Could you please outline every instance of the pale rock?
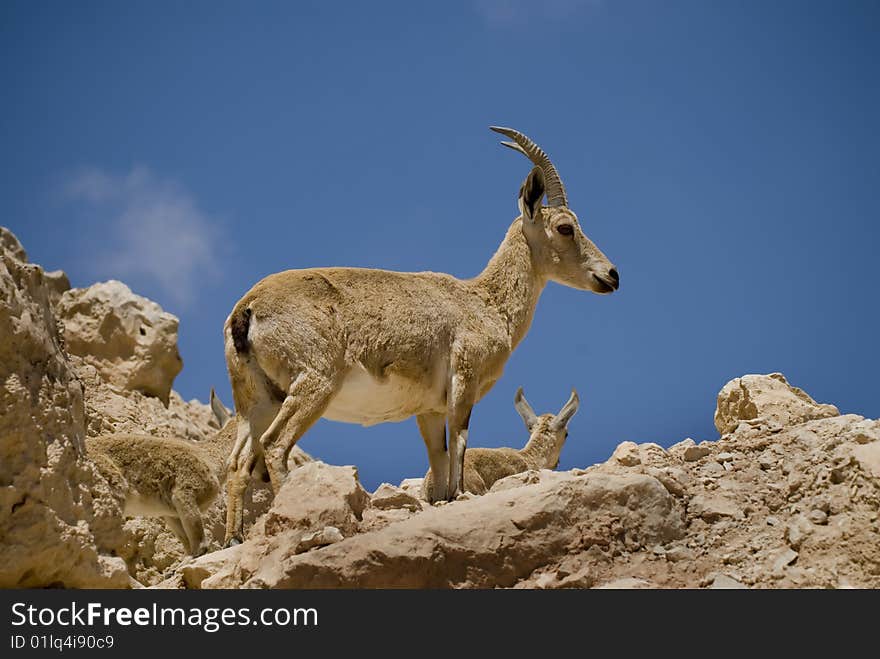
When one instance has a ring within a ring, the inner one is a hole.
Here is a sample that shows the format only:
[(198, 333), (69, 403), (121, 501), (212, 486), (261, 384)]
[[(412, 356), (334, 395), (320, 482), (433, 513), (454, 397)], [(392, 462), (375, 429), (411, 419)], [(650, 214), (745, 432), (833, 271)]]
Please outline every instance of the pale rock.
[(747, 589), (747, 587), (739, 581), (725, 574), (717, 574), (714, 579), (710, 587), (713, 589)]
[(691, 447), (696, 445), (696, 443), (692, 438), (688, 437), (670, 446), (668, 450), (669, 453), (677, 456), (681, 456), (687, 448)]
[(710, 454), (710, 450), (707, 446), (701, 445), (695, 445), (685, 448), (683, 456), (686, 462), (691, 462), (696, 461)]
[(847, 441), (863, 444), (880, 441), (880, 420), (860, 419), (851, 425), (844, 435)]
[(785, 426), (791, 426), (811, 420), (839, 415), (837, 408), (832, 405), (818, 403), (802, 390), (789, 384), (781, 373), (773, 373), (768, 375), (746, 375), (728, 382), (718, 394), (715, 418), (715, 425), (721, 435), (736, 429), (744, 421), (756, 423), (763, 422)]
[(772, 563), (772, 568), (774, 572), (779, 573), (787, 566), (794, 562), (798, 557), (798, 553), (792, 549), (786, 548), (776, 555)]
[(799, 550), (805, 539), (813, 532), (813, 528), (807, 519), (803, 515), (799, 515), (785, 528), (785, 538), (792, 549)]
[(264, 519), (262, 530), (268, 537), (292, 529), (314, 531), (330, 525), (337, 528), (346, 535), (355, 533), (364, 510), (370, 503), (369, 495), (359, 483), (356, 466), (332, 466), (315, 460), (290, 472)]
[(688, 561), (694, 560), (696, 556), (694, 551), (689, 547), (682, 545), (677, 545), (670, 548), (665, 551), (665, 559), (671, 562)]
[(338, 528), (331, 526), (325, 526), (322, 530), (303, 535), (293, 551), (297, 554), (305, 552), (317, 547), (327, 546), (343, 540), (344, 536)]
[(716, 462), (722, 463), (728, 462), (734, 460), (735, 455), (729, 452), (718, 453), (715, 457)]
[(408, 478), (401, 481), (399, 488), (406, 493), (409, 494), (418, 499), (422, 499), (422, 487), (424, 480), (423, 478)]
[(58, 317), (63, 325), (65, 342), (69, 353), (78, 356), (95, 368), (105, 381), (125, 391), (139, 391), (158, 398), (167, 405), (173, 382), (182, 367), (177, 345), (178, 319), (165, 311), (156, 303), (135, 294), (123, 283), (112, 280), (83, 289), (71, 289), (63, 294), (57, 306)]
[(558, 580), (554, 587), (557, 588), (572, 588), (583, 589), (592, 588), (595, 582), (595, 576), (589, 566), (584, 566), (572, 573), (564, 576), (557, 574)]
[(22, 263), (28, 263), (28, 258), (25, 250), (15, 235), (10, 230), (5, 227), (0, 226), (0, 255), (6, 255)]
[(633, 577), (627, 577), (613, 580), (594, 587), (596, 589), (622, 589), (626, 590), (633, 589), (649, 589), (654, 587), (649, 581)]
[(410, 518), (415, 513), (407, 508), (378, 509), (373, 507), (369, 507), (363, 511), (363, 516), (358, 528), (361, 533), (380, 529), (390, 524)]
[(225, 569), (228, 565), (237, 563), (242, 550), (242, 545), (236, 545), (218, 551), (206, 554), (191, 560), (176, 571), (182, 578), (183, 586), (188, 589), (200, 589), (204, 580)]
[(490, 488), (489, 492), (497, 492), (533, 484), (553, 482), (565, 479), (568, 476), (563, 472), (559, 472), (552, 470), (543, 469), (539, 470), (531, 470), (511, 475), (496, 481)]
[(818, 509), (814, 509), (808, 514), (807, 519), (814, 524), (819, 525), (824, 525), (828, 523), (828, 517), (827, 513), (823, 511)]
[(700, 518), (709, 523), (716, 522), (724, 518), (735, 519), (742, 519), (744, 515), (743, 511), (732, 501), (719, 495), (703, 494), (698, 494), (692, 498), (689, 507), (689, 512), (695, 516)]
[(622, 466), (631, 467), (641, 464), (641, 459), (639, 453), (639, 446), (633, 442), (629, 441), (624, 441), (617, 446), (614, 451), (611, 459)]
[(69, 280), (65, 272), (59, 270), (44, 273), (44, 278), (48, 291), (49, 302), (53, 307), (57, 305), (63, 294), (71, 288)]
[(768, 449), (761, 453), (758, 457), (758, 464), (762, 469), (767, 470), (775, 468), (779, 461), (779, 457), (772, 451)]
[(648, 475), (658, 479), (671, 494), (678, 497), (683, 497), (685, 493), (685, 487), (672, 471), (668, 468), (661, 469), (656, 467), (648, 467), (647, 471)]
[(852, 453), (864, 473), (875, 479), (880, 479), (880, 442), (873, 442), (862, 444), (856, 446), (852, 449)]
[(375, 508), (380, 509), (386, 509), (403, 508), (412, 511), (417, 511), (422, 509), (422, 502), (416, 497), (400, 488), (387, 483), (382, 483), (372, 495), (370, 505)]
[(561, 478), (489, 493), (465, 504), (430, 508), (410, 518), (304, 554), (291, 555), (285, 537), (272, 538), (264, 545), (246, 541), (241, 567), (246, 587), (346, 588), (401, 587), (419, 588), (512, 586), (539, 568), (569, 554), (571, 547), (614, 543), (618, 531), (600, 520), (617, 519), (632, 543), (641, 547), (680, 539), (685, 531), (682, 516), (673, 499), (657, 480), (641, 474), (595, 474), (578, 477), (562, 473)]
[(0, 521), (0, 588), (61, 586), (71, 588), (128, 588), (129, 580), (118, 559), (109, 555), (123, 540), (121, 511), (117, 500), (84, 453), (85, 421), (82, 387), (71, 371), (62, 348), (63, 342), (50, 302), (52, 291), (41, 266), (26, 263), (26, 254), (12, 233), (3, 228), (0, 234), (0, 410)]

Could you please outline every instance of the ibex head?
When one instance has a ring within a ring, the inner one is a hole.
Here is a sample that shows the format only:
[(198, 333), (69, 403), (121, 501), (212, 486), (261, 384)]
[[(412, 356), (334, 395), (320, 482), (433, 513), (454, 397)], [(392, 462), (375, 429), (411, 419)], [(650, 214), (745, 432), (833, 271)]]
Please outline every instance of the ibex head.
[(514, 403), (516, 409), (522, 418), (530, 434), (530, 438), (525, 450), (541, 457), (544, 461), (545, 468), (556, 469), (562, 448), (568, 436), (568, 425), (571, 419), (578, 410), (580, 402), (577, 392), (574, 388), (569, 399), (557, 414), (546, 414), (537, 416), (523, 394), (523, 388), (519, 387), (516, 393)]
[[(535, 258), (535, 263), (546, 278), (571, 287), (603, 294), (611, 293), (619, 287), (619, 276), (614, 266), (596, 245), (582, 232), (576, 214), (569, 208), (565, 189), (556, 169), (545, 152), (526, 136), (514, 129), (492, 126), (492, 130), (511, 138), (512, 142), (501, 143), (526, 155), (535, 165), (520, 189), (518, 201), (523, 220), (523, 231)], [(546, 191), (548, 206), (540, 204)]]

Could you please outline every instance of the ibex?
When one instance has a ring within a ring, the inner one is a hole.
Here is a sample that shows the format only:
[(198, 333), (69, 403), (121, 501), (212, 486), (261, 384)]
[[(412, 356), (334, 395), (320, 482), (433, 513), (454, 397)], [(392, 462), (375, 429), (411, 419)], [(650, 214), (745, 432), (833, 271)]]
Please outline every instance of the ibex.
[(211, 408), (222, 430), (200, 443), (185, 440), (124, 433), (86, 438), (86, 452), (123, 503), (123, 511), (126, 516), (138, 516), (163, 517), (171, 530), (178, 536), (194, 557), (206, 552), (207, 546), (202, 515), (212, 504), (226, 475), (226, 460), (237, 436), (234, 421), (229, 424), (229, 413), (211, 390)]
[[(568, 436), (567, 424), (579, 408), (579, 398), (574, 388), (569, 399), (557, 414), (536, 415), (520, 387), (516, 393), (514, 405), (522, 418), (530, 434), (527, 444), (520, 450), (505, 447), (491, 448), (471, 448), (466, 451), (463, 472), (463, 490), (479, 495), (485, 494), (495, 482), (503, 478), (530, 470), (553, 469), (557, 467), (562, 448)], [(429, 470), (424, 479), (422, 493), (424, 499), (431, 500), (434, 483), (433, 473)]]
[[(511, 224), (501, 245), (482, 273), (469, 281), (434, 272), (407, 273), (370, 269), (332, 267), (283, 271), (262, 279), (236, 303), (224, 326), (225, 352), (236, 409), (242, 418), (230, 464), (227, 542), (240, 539), (240, 523), (233, 517), (253, 466), (262, 455), (276, 494), (286, 476), (286, 456), (298, 439), (320, 418), (365, 425), (401, 421), (414, 415), (427, 449), (431, 471), (439, 477), (432, 496), (438, 501), (459, 495), (469, 420), (473, 405), (485, 395), (502, 374), (504, 364), (528, 330), (540, 294), (548, 280), (603, 295), (618, 289), (619, 275), (610, 261), (583, 233), (576, 216), (570, 209), (561, 179), (547, 155), (525, 135), (512, 129), (491, 127), (514, 141), (502, 143), (526, 155), (535, 165), (520, 188), (518, 203), (521, 215)], [(540, 204), (546, 190), (549, 205)]]

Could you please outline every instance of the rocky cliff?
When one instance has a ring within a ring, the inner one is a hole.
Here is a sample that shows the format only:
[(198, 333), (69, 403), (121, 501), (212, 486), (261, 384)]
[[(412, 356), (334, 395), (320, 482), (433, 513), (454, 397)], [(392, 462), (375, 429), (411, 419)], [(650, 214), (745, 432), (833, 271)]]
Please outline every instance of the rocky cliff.
[(118, 502), (81, 449), (86, 436), (127, 431), (201, 442), (219, 430), (206, 404), (183, 401), (171, 386), (182, 365), (177, 350), (177, 319), (116, 281), (70, 290), (63, 272), (48, 273), (28, 262), (25, 251), (11, 233), (0, 229), (0, 556), (0, 586), (124, 587), (156, 584), (165, 588), (314, 588), (337, 587), (489, 588), (815, 588), (880, 587), (880, 422), (839, 412), (835, 406), (817, 402), (778, 373), (737, 377), (719, 391), (715, 413), (717, 441), (684, 440), (670, 446), (622, 442), (606, 462), (566, 472), (531, 471), (500, 480), (483, 496), (464, 495), (454, 502), (431, 506), (420, 498), (420, 478), (364, 491), (355, 467), (326, 465), (296, 451), (290, 477), (274, 501), (266, 485), (256, 482), (248, 494), (247, 537), (243, 545), (221, 550), (225, 505), (221, 496), (207, 516), (212, 552), (193, 561), (160, 519), (122, 518)]
[(716, 420), (721, 439), (696, 443), (688, 438), (665, 449), (657, 445), (623, 442), (605, 463), (566, 472), (527, 472), (498, 481), (488, 494), (431, 507), (414, 496), (413, 481), (380, 487), (370, 498), (359, 492), (355, 469), (316, 464), (292, 474), (261, 524), (254, 525), (245, 544), (183, 564), (163, 587), (315, 588), (336, 587), (497, 588), (702, 588), (874, 588), (880, 586), (880, 423), (854, 415), (840, 415), (832, 405), (818, 404), (778, 374), (745, 376), (729, 382), (719, 393)]

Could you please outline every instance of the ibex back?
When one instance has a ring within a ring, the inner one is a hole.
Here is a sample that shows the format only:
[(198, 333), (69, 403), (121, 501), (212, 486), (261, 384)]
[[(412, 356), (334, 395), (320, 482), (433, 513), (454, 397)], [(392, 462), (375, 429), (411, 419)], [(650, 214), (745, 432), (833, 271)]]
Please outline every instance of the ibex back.
[[(427, 449), (431, 472), (444, 475), (433, 489), (434, 500), (451, 499), (460, 493), (470, 411), (500, 377), (507, 358), (528, 331), (538, 299), (547, 281), (602, 294), (616, 290), (620, 281), (613, 265), (583, 233), (556, 170), (544, 152), (526, 136), (509, 128), (492, 128), (514, 140), (503, 144), (524, 153), (535, 165), (521, 187), (518, 200), (521, 215), (511, 224), (501, 245), (482, 273), (469, 281), (433, 272), (407, 273), (351, 268), (321, 268), (285, 271), (264, 278), (239, 300), (225, 323), (225, 352), (237, 412), (241, 416), (237, 441), (229, 460), (228, 511), (239, 508), (232, 500), (242, 496), (252, 469), (262, 455), (276, 493), (287, 475), (286, 456), (296, 442), (319, 418), (369, 425), (415, 417)], [(240, 537), (240, 523), (229, 518), (227, 542)], [(540, 204), (546, 191), (548, 206)]]

